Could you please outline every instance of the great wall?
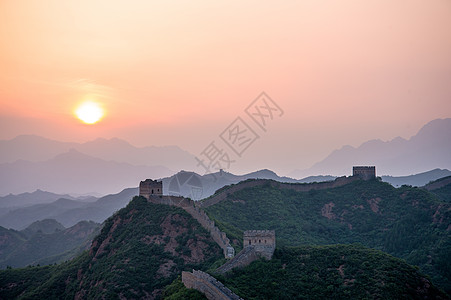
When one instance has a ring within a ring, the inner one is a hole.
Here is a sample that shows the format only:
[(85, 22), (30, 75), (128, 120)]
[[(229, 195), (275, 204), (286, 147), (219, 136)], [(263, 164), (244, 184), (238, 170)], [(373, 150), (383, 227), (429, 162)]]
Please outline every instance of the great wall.
[(226, 258), (230, 258), (234, 256), (235, 252), (234, 248), (230, 245), (230, 241), (224, 232), (222, 232), (201, 208), (195, 206), (195, 202), (189, 199), (181, 197), (169, 196), (163, 196), (151, 195), (147, 198), (149, 202), (157, 204), (162, 204), (179, 207), (183, 209), (187, 212), (194, 218), (209, 232), (213, 239), (219, 246), (223, 251), (223, 253)]
[(193, 273), (182, 271), (182, 281), (184, 285), (188, 288), (192, 288), (197, 290), (204, 294), (208, 299), (213, 300), (243, 300), (226, 287), (220, 282), (210, 275), (206, 273), (201, 271), (193, 270)]
[(210, 197), (200, 201), (195, 205), (204, 208), (216, 204), (226, 199), (228, 195), (244, 189), (259, 186), (263, 186), (268, 185), (284, 189), (288, 189), (303, 192), (307, 192), (313, 190), (320, 190), (325, 189), (334, 188), (346, 185), (352, 182), (360, 179), (360, 177), (353, 176), (347, 177), (346, 176), (337, 178), (333, 181), (322, 182), (316, 183), (284, 183), (268, 179), (254, 179), (245, 181), (231, 186), (225, 187), (215, 194)]
[[(149, 202), (180, 207), (186, 211), (202, 225), (211, 235), (213, 239), (221, 248), (225, 257), (230, 259), (216, 270), (217, 273), (223, 274), (237, 267), (243, 267), (262, 257), (270, 260), (275, 250), (276, 244), (275, 234), (274, 230), (249, 230), (244, 232), (243, 239), (243, 248), (235, 257), (235, 251), (225, 233), (220, 231), (213, 221), (211, 220), (202, 208), (210, 206), (226, 199), (228, 195), (246, 188), (269, 185), (284, 189), (289, 189), (297, 191), (306, 192), (313, 190), (319, 190), (339, 187), (361, 179), (367, 180), (375, 177), (375, 167), (353, 167), (353, 176), (347, 177), (345, 176), (337, 178), (333, 181), (316, 183), (301, 183), (297, 184), (283, 183), (272, 180), (264, 179), (248, 180), (241, 183), (220, 189), (215, 195), (201, 201), (193, 201), (187, 198), (176, 196), (168, 196), (162, 195), (162, 182), (149, 179), (140, 182), (139, 191), (139, 195), (145, 197)], [(193, 273), (182, 271), (182, 281), (187, 288), (193, 288), (201, 292), (209, 299), (219, 299), (224, 300), (231, 299), (235, 300), (241, 298), (232, 292), (220, 282), (210, 275), (201, 271), (193, 270)]]
[(264, 258), (270, 260), (272, 257), (276, 247), (275, 230), (249, 230), (244, 232), (243, 237), (243, 249), (234, 257), (216, 270), (217, 273), (223, 274), (235, 268), (239, 267), (243, 267), (248, 265), (254, 261), (260, 258)]
[(202, 209), (196, 206), (196, 202), (187, 198), (176, 196), (164, 196), (162, 193), (163, 189), (161, 181), (155, 181), (147, 178), (145, 181), (141, 181), (139, 187), (139, 195), (145, 197), (150, 202), (157, 204), (162, 204), (179, 207), (183, 209), (187, 212), (201, 224), (211, 235), (213, 239), (220, 247), (223, 251), (225, 257), (230, 258), (235, 255), (235, 251), (225, 233), (220, 231), (218, 227), (215, 224)]

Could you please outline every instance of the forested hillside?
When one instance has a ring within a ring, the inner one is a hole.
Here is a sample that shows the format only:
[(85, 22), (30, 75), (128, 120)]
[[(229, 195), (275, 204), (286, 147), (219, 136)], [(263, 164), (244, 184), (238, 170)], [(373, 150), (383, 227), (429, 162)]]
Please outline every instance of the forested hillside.
[(420, 274), (417, 268), (410, 266), (402, 260), (398, 259), (379, 251), (355, 245), (333, 245), (331, 246), (304, 246), (293, 248), (279, 248), (271, 261), (259, 260), (242, 269), (236, 269), (225, 275), (216, 277), (236, 293), (245, 299), (447, 299), (446, 295), (431, 284), (428, 278)]
[(220, 228), (228, 233), (236, 243), (240, 244), (242, 231), (249, 229), (272, 229), (276, 231), (278, 246), (320, 245), (360, 243), (368, 247), (380, 250), (404, 259), (411, 264), (420, 266), (421, 270), (431, 276), (434, 282), (449, 291), (451, 290), (451, 241), (450, 234), (451, 214), (451, 204), (440, 200), (433, 194), (423, 189), (404, 186), (397, 189), (386, 183), (374, 180), (370, 181), (357, 181), (344, 186), (331, 189), (300, 192), (278, 187), (278, 183), (269, 181), (265, 186), (247, 188), (228, 194), (226, 200), (206, 208), (210, 216), (217, 221)]

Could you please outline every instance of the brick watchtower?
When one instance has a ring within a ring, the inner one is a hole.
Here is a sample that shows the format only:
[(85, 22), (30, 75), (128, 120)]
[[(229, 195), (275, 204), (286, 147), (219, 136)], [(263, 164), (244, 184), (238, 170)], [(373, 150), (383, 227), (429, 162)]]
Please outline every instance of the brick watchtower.
[(353, 166), (353, 176), (355, 176), (359, 177), (364, 180), (369, 180), (375, 178), (376, 178), (376, 173), (375, 166)]
[(154, 195), (157, 196), (162, 196), (163, 194), (163, 190), (162, 181), (160, 181), (149, 179), (144, 180), (146, 181), (141, 181), (139, 187), (139, 196), (143, 196), (149, 200), (150, 196)]
[(243, 248), (252, 247), (255, 249), (255, 252), (268, 259), (271, 259), (274, 252), (276, 246), (275, 231), (273, 230), (246, 230), (243, 235)]

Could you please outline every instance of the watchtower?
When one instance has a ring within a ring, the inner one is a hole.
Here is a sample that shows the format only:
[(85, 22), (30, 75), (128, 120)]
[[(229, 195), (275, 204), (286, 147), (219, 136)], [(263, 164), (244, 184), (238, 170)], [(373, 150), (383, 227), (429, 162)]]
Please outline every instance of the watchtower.
[(355, 176), (359, 177), (364, 180), (368, 180), (372, 179), (376, 177), (376, 173), (375, 166), (353, 166), (353, 176)]
[(274, 252), (276, 246), (275, 231), (273, 230), (249, 230), (244, 232), (243, 237), (243, 248), (252, 247), (255, 249), (255, 252), (268, 259), (271, 259)]
[(144, 197), (148, 199), (153, 195), (158, 196), (162, 196), (163, 194), (163, 190), (162, 181), (160, 181), (149, 179), (144, 180), (146, 181), (140, 181), (139, 190), (139, 195)]

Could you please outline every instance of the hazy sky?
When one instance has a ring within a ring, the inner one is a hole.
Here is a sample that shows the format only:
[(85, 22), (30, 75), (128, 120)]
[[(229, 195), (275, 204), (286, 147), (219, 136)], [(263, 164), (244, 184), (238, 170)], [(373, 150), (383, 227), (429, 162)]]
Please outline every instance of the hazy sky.
[[(239, 116), (260, 136), (236, 161), (230, 171), (242, 172), (269, 167), (283, 175), (296, 168), (307, 168), (344, 144), (356, 146), (367, 140), (377, 138), (388, 140), (398, 136), (408, 138), (416, 133), (422, 125), (433, 119), (451, 117), (451, 0), (370, 0), (234, 1), (90, 1), (0, 0), (0, 139), (9, 139), (21, 134), (34, 134), (65, 141), (85, 141), (100, 137), (120, 137), (138, 146), (161, 145), (177, 145), (197, 155), (213, 141), (223, 148), (227, 148), (219, 135)], [(245, 114), (245, 109), (264, 90), (283, 111), (283, 115), (267, 122), (266, 133)], [(93, 125), (82, 124), (73, 114), (75, 107), (86, 99), (97, 101), (104, 107), (106, 114), (102, 121)]]

